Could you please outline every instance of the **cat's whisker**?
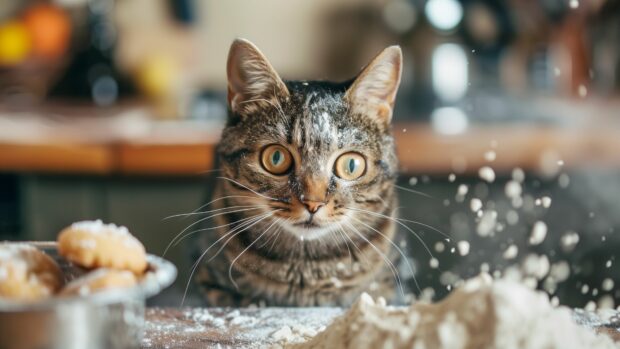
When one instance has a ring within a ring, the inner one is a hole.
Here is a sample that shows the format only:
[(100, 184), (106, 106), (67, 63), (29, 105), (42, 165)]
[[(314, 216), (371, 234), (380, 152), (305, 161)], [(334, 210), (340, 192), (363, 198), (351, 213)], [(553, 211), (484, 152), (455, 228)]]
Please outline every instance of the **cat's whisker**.
[[(339, 224), (341, 228), (342, 234), (346, 239), (350, 241), (354, 248), (357, 250), (358, 254), (356, 254), (356, 258), (357, 260), (357, 256), (362, 257), (363, 257), (366, 263), (368, 262), (368, 258), (366, 254), (363, 252), (361, 250), (357, 245), (346, 232), (346, 229)], [(353, 253), (351, 256), (351, 260), (352, 264), (354, 263), (353, 258)]]
[[(363, 257), (366, 264), (368, 261), (368, 257), (359, 247), (355, 241), (351, 238), (347, 232), (347, 231), (338, 221), (337, 223), (340, 228), (341, 233), (342, 231), (342, 236), (350, 242), (358, 253), (356, 254), (352, 253), (350, 258), (353, 258), (354, 255), (357, 256)], [(355, 262), (351, 259), (352, 263)]]
[(340, 226), (342, 227), (343, 236), (349, 240), (358, 253), (358, 255), (362, 256), (363, 255), (365, 259), (366, 257), (366, 256), (353, 240), (349, 235), (344, 227)]
[(452, 240), (449, 236), (440, 230), (434, 227), (424, 223), (417, 221), (407, 219), (399, 218), (395, 218), (398, 220), (403, 222), (407, 222), (419, 225), (425, 227), (434, 231), (438, 233), (443, 236), (446, 240), (447, 242), (451, 242)]
[(417, 281), (414, 270), (409, 260), (409, 259), (399, 246), (396, 244), (388, 237), (375, 228), (368, 224), (354, 217), (349, 216), (349, 218), (354, 220), (361, 224), (367, 228), (377, 233), (390, 243), (399, 253), (406, 263), (418, 291), (422, 291), (421, 290)]
[(353, 256), (345, 235), (344, 230), (342, 226), (339, 222), (336, 221), (335, 223), (337, 224), (339, 228), (337, 231), (342, 239), (348, 251), (350, 260), (351, 260), (351, 263), (353, 263)]
[(234, 180), (227, 177), (221, 176), (218, 177), (218, 179), (223, 179), (231, 182), (261, 197), (274, 201), (280, 201), (280, 200), (265, 195), (257, 192), (250, 188)]
[(404, 187), (394, 184), (394, 187), (398, 189), (402, 190), (406, 192), (417, 194), (431, 199), (436, 199), (436, 198), (430, 195), (423, 192), (408, 188)]
[(195, 215), (201, 215), (208, 214), (216, 212), (219, 212), (223, 210), (234, 208), (260, 207), (259, 206), (263, 207), (267, 207), (269, 205), (238, 205), (236, 206), (227, 206), (227, 207), (210, 210), (204, 211), (196, 211), (188, 213), (178, 214), (176, 214), (172, 216), (167, 217), (166, 219), (170, 218), (183, 217), (187, 217)]
[[(451, 238), (445, 233), (437, 228), (427, 224), (418, 221), (406, 219), (402, 218), (392, 217), (386, 215), (371, 211), (366, 211), (361, 209), (357, 209), (358, 210), (377, 215), (381, 217), (396, 220), (403, 222), (407, 222), (419, 225), (425, 227), (434, 231), (438, 233), (445, 238), (447, 242), (451, 242)], [(401, 206), (400, 206), (395, 208), (396, 209), (405, 208)], [(350, 209), (354, 209), (356, 208), (348, 208)]]
[(209, 262), (218, 256), (231, 240), (248, 229), (266, 219), (274, 215), (275, 212), (280, 210), (276, 210), (274, 211), (268, 212), (268, 215), (260, 218), (260, 219), (243, 228), (242, 230), (236, 232), (226, 240), (215, 254), (206, 261)]
[(369, 240), (353, 225), (345, 221), (344, 223), (348, 225), (349, 227), (353, 229), (353, 232), (369, 244), (377, 253), (384, 261), (390, 269), (395, 279), (403, 297), (405, 296), (404, 290), (400, 276), (397, 269), (394, 265), (384, 253)]
[[(223, 200), (231, 198), (254, 198), (253, 196), (241, 195), (228, 195), (230, 196), (226, 196), (220, 197), (209, 202), (199, 207), (191, 212), (191, 213), (195, 213), (212, 204), (221, 200)], [(173, 215), (165, 218), (164, 219), (164, 220), (180, 216), (181, 215)]]
[(239, 288), (237, 284), (232, 276), (232, 270), (235, 263), (243, 254), (247, 251), (266, 234), (275, 224), (281, 220), (280, 218), (276, 218), (260, 235), (241, 252), (230, 264), (228, 272), (228, 276), (231, 283), (236, 287), (234, 288), (238, 290)]
[(236, 224), (240, 224), (245, 221), (249, 220), (256, 217), (260, 215), (261, 214), (255, 214), (257, 215), (252, 215), (249, 217), (244, 218), (225, 224), (220, 225), (213, 227), (203, 228), (195, 230), (188, 232), (173, 244), (172, 247), (174, 247), (178, 245), (181, 241), (190, 236), (197, 233), (206, 231), (213, 230), (224, 227), (229, 226)]
[[(203, 252), (192, 266), (190, 274), (187, 281), (184, 294), (182, 299), (181, 306), (183, 306), (191, 282), (198, 266), (202, 260), (210, 250), (211, 248), (224, 239), (228, 236), (234, 233), (239, 227), (239, 225), (225, 234), (212, 244)], [(241, 232), (247, 229), (271, 215), (273, 215), (273, 212), (267, 212), (267, 213), (259, 215), (259, 217), (254, 219), (251, 224), (247, 224), (243, 223), (244, 227)], [(212, 260), (215, 256), (214, 257), (208, 260)], [(218, 255), (221, 250), (218, 251)]]
[(397, 219), (386, 215), (371, 211), (362, 209), (346, 207), (345, 208), (353, 211), (357, 211), (384, 218), (391, 220), (405, 228), (408, 231), (414, 235), (431, 257), (431, 258), (435, 258), (433, 254), (421, 237), (414, 231), (409, 227), (408, 226)]
[(342, 244), (338, 241), (338, 238), (337, 231), (329, 229), (329, 237), (331, 238), (333, 245), (337, 246), (339, 252), (342, 252), (342, 248), (343, 248)]
[[(270, 254), (275, 245), (278, 240), (279, 237), (284, 229), (284, 225), (280, 224), (279, 230), (274, 235), (274, 240), (268, 251)], [(291, 219), (289, 218), (288, 217), (285, 221), (285, 223), (288, 223)]]
[[(282, 224), (278, 224), (277, 229), (277, 230), (257, 248), (261, 249), (264, 248), (268, 243), (275, 239), (276, 235), (277, 235), (281, 232), (283, 228)], [(289, 219), (280, 218), (279, 220), (282, 221), (289, 221)]]
[[(249, 207), (251, 208), (235, 209), (229, 211), (221, 212), (202, 218), (191, 224), (174, 237), (167, 246), (162, 256), (165, 256), (170, 247), (174, 244), (176, 240), (192, 227), (202, 222), (212, 218), (227, 214), (234, 213), (243, 212), (260, 209), (262, 207)], [(232, 209), (230, 208), (224, 208), (227, 209)]]
[(261, 249), (265, 247), (268, 243), (272, 241), (275, 235), (280, 229), (281, 228), (277, 228), (277, 230), (266, 239), (262, 244), (258, 246), (258, 249)]

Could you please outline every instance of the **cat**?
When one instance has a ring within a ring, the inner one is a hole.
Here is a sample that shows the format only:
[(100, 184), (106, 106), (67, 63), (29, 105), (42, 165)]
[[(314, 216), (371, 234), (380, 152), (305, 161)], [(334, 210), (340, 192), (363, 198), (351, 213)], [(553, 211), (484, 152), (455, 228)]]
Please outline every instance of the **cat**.
[(216, 223), (205, 235), (197, 280), (210, 306), (236, 306), (252, 304), (290, 306), (349, 305), (364, 291), (376, 296), (393, 298), (398, 271), (393, 270), (396, 228), (394, 222), (397, 200), (394, 187), (398, 165), (390, 122), (403, 66), (400, 46), (390, 46), (377, 55), (353, 80), (342, 83), (319, 81), (283, 81), (255, 44), (238, 38), (231, 44), (227, 64), (229, 117), (216, 151), (221, 172), (217, 176), (209, 213)]

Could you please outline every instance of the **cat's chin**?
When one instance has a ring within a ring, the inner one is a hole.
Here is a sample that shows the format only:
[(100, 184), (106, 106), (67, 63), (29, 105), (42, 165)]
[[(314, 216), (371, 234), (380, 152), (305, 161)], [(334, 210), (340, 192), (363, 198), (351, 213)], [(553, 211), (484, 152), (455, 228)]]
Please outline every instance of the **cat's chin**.
[(311, 240), (318, 239), (334, 231), (334, 224), (325, 225), (309, 224), (304, 223), (296, 224), (285, 223), (283, 225), (285, 230), (289, 233), (297, 237), (301, 240)]

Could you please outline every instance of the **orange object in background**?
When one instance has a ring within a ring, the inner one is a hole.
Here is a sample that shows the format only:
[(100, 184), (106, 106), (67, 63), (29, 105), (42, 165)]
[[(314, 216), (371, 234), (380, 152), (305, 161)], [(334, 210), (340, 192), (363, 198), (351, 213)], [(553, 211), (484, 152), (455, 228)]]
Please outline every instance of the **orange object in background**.
[(58, 7), (48, 4), (37, 4), (27, 9), (24, 13), (23, 22), (29, 31), (32, 38), (33, 49), (33, 53), (38, 56), (46, 58), (57, 58), (63, 55), (67, 50), (71, 33), (71, 22), (69, 17), (65, 11)]
[(31, 37), (26, 27), (20, 21), (10, 21), (0, 25), (0, 65), (14, 65), (19, 63), (26, 59), (30, 52), (31, 48)]

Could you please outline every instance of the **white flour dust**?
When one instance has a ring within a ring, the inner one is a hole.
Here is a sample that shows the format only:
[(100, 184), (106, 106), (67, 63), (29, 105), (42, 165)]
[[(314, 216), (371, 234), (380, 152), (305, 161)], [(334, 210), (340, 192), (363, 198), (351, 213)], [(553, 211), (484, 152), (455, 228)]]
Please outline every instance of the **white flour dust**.
[(510, 349), (583, 348), (620, 348), (610, 338), (574, 323), (570, 309), (563, 307), (554, 307), (545, 293), (534, 291), (519, 283), (504, 279), (493, 281), (490, 276), (484, 274), (466, 282), (443, 301), (436, 304), (416, 303), (407, 308), (395, 308), (387, 306), (382, 302), (376, 302), (366, 293), (343, 315), (335, 319), (333, 323), (309, 341), (290, 346), (296, 348), (395, 348), (434, 348), (443, 349), (506, 348)]

